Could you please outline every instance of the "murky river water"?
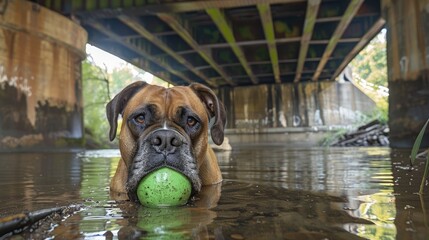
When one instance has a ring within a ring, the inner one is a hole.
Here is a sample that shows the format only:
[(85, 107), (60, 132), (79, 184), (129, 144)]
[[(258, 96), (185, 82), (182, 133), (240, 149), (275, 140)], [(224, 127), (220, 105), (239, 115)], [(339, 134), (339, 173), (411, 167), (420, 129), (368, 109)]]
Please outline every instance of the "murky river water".
[[(0, 153), (0, 217), (16, 213), (72, 204), (83, 204), (82, 209), (51, 225), (47, 233), (49, 238), (68, 239), (84, 238), (90, 239), (292, 239), (429, 239), (429, 186), (426, 186), (426, 193), (423, 197), (416, 194), (420, 181), (424, 162), (419, 160), (414, 169), (407, 168), (409, 151), (391, 150), (387, 148), (324, 148), (296, 149), (276, 147), (252, 147), (235, 148), (232, 152), (217, 152), (224, 179), (222, 186), (203, 189), (203, 193), (193, 202), (192, 206), (154, 209), (146, 208), (127, 202), (116, 202), (110, 198), (108, 185), (119, 159), (119, 152), (115, 150), (88, 151), (84, 153)], [(17, 237), (36, 238), (41, 236), (26, 232)]]

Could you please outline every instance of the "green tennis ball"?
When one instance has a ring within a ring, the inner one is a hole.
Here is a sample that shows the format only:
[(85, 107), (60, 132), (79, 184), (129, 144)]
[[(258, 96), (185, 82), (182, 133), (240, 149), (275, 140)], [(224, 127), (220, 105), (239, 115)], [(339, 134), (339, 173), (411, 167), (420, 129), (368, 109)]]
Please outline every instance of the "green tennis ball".
[(142, 205), (150, 207), (157, 207), (178, 206), (186, 204), (191, 194), (192, 187), (190, 182), (188, 178), (182, 174), (176, 171), (166, 167), (165, 167), (150, 173), (141, 180), (137, 188), (137, 195), (139, 200)]

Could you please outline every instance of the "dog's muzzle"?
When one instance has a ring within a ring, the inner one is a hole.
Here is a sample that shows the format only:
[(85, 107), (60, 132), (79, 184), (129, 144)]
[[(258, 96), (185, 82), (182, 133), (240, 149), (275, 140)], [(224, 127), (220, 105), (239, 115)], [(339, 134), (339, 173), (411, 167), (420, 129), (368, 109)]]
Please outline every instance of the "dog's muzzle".
[(129, 198), (133, 201), (138, 201), (137, 196), (137, 187), (142, 178), (144, 178), (147, 174), (163, 167), (167, 167), (177, 171), (183, 174), (191, 181), (194, 193), (199, 192), (201, 188), (201, 181), (198, 175), (197, 165), (190, 146), (190, 139), (181, 134), (177, 131), (173, 129), (158, 129), (149, 134), (141, 140), (139, 140), (137, 152), (129, 169), (128, 178), (126, 187)]

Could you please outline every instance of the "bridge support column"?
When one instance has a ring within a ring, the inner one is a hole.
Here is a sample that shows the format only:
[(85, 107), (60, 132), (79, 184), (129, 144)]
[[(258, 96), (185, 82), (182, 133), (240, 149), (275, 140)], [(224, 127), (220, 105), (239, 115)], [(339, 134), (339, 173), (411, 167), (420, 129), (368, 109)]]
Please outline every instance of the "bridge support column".
[(85, 46), (87, 39), (87, 34), (83, 28), (69, 19), (31, 2), (23, 1), (0, 1), (0, 150), (7, 150), (44, 147), (50, 149), (57, 147), (83, 146), (83, 133), (81, 85), (81, 61), (85, 55)]
[[(384, 17), (387, 21), (387, 54), (389, 89), (389, 113), (390, 141), (392, 147), (411, 147), (415, 139), (424, 123), (429, 117), (429, 0), (412, 0), (406, 1), (382, 0), (382, 9)], [(429, 146), (429, 137), (426, 137), (423, 144)]]

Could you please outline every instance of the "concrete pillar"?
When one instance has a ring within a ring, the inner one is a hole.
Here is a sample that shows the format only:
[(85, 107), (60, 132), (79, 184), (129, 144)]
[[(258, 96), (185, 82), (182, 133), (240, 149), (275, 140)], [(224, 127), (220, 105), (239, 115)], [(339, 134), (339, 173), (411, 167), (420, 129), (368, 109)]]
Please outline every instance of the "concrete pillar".
[(85, 45), (87, 41), (87, 34), (83, 28), (69, 19), (36, 4), (21, 0), (13, 0), (11, 1), (0, 1), (0, 150), (35, 148), (39, 149), (46, 148), (82, 146), (83, 140), (83, 133), (81, 83), (81, 62), (85, 55)]
[[(415, 139), (424, 123), (429, 117), (429, 0), (382, 0), (382, 7), (383, 15), (387, 22), (387, 55), (389, 87), (389, 114), (390, 142), (392, 147), (411, 147)], [(422, 145), (429, 146), (429, 129)]]

